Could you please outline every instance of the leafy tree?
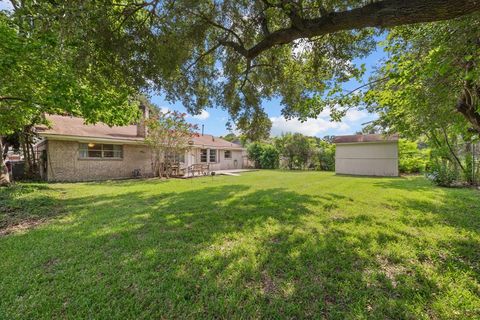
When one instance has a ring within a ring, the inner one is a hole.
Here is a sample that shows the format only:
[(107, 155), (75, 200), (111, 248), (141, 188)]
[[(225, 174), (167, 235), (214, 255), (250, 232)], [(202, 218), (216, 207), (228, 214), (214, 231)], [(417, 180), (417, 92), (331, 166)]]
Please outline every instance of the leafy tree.
[(177, 111), (172, 111), (162, 112), (158, 110), (156, 116), (145, 120), (148, 130), (145, 141), (150, 146), (152, 153), (152, 170), (156, 176), (169, 178), (171, 174), (171, 158), (183, 154), (191, 148), (192, 137), (197, 134), (198, 127), (187, 122), (185, 113), (181, 113)]
[(273, 145), (265, 143), (259, 142), (254, 142), (249, 144), (247, 148), (247, 152), (249, 159), (253, 161), (256, 168), (269, 169), (273, 169), (278, 168), (279, 164), (279, 151)]
[(480, 23), (477, 15), (465, 19), (411, 27), (397, 28), (389, 34), (386, 49), (391, 55), (379, 72), (375, 81), (375, 86), (367, 95), (367, 100), (376, 112), (381, 114), (381, 121), (392, 130), (403, 132), (415, 137), (432, 128), (445, 128), (453, 126), (480, 134), (480, 81), (480, 44), (477, 37), (480, 32)]
[(260, 164), (261, 168), (266, 169), (274, 169), (278, 168), (279, 164), (279, 152), (275, 147), (275, 146), (268, 144), (264, 144), (262, 148), (262, 152), (260, 156)]
[[(391, 31), (386, 41), (386, 49), (389, 53), (389, 57), (372, 82), (373, 86), (365, 95), (368, 108), (380, 115), (379, 120), (369, 124), (373, 127), (378, 126), (390, 132), (400, 132), (405, 137), (414, 140), (424, 136), (432, 149), (432, 157), (429, 166), (435, 170), (437, 176), (445, 178), (435, 180), (441, 184), (447, 185), (451, 179), (471, 176), (472, 170), (462, 146), (478, 139), (480, 132), (480, 67), (480, 44), (478, 37), (480, 26), (477, 14), (473, 16), (451, 21), (439, 22), (434, 24), (399, 27)], [(452, 170), (460, 171), (453, 174)]]
[(314, 152), (314, 146), (309, 138), (299, 133), (289, 133), (275, 139), (275, 143), (282, 156), (286, 159), (288, 168), (291, 169), (305, 169), (308, 165), (311, 159)]
[(405, 139), (399, 139), (399, 168), (400, 172), (405, 173), (424, 173), (429, 159), (429, 150), (427, 149), (420, 150), (418, 147), (418, 143), (413, 141), (409, 141)]
[[(21, 2), (24, 8), (18, 14), (40, 16), (49, 23), (61, 25), (62, 34), (68, 42), (84, 44), (72, 53), (79, 70), (94, 70), (107, 78), (124, 79), (132, 88), (139, 89), (149, 87), (165, 92), (168, 99), (181, 101), (190, 112), (199, 113), (205, 107), (219, 106), (228, 110), (238, 129), (244, 131), (252, 139), (266, 138), (271, 124), (261, 105), (262, 100), (281, 96), (284, 117), (316, 117), (326, 105), (324, 95), (338, 96), (342, 84), (352, 78), (361, 78), (365, 67), (352, 64), (353, 59), (365, 56), (374, 48), (376, 28), (388, 28), (400, 25), (450, 19), (480, 10), (480, 3), (475, 0), (398, 0), (364, 1), (352, 0), (318, 1), (314, 0), (292, 1), (267, 0), (261, 1), (243, 1), (231, 0), (214, 2), (207, 0), (125, 1), (43, 1), (26, 0)], [(345, 112), (332, 107), (334, 117), (341, 117)]]
[[(14, 1), (15, 11), (12, 15), (0, 11), (0, 140), (0, 154), (3, 154), (5, 137), (17, 133), (23, 133), (20, 137), (24, 144), (23, 150), (28, 156), (31, 145), (32, 129), (35, 124), (46, 123), (43, 114), (67, 114), (81, 116), (89, 123), (101, 121), (111, 125), (128, 124), (138, 116), (137, 106), (131, 98), (137, 89), (127, 85), (119, 74), (105, 75), (99, 66), (92, 64), (85, 68), (78, 68), (79, 50), (86, 44), (66, 40), (61, 33), (59, 23), (33, 10), (32, 1), (18, 2)], [(3, 155), (0, 160), (0, 172), (5, 172)], [(8, 178), (3, 173), (0, 178), (4, 184), (8, 183)]]
[(335, 144), (333, 143), (333, 139), (327, 136), (322, 139), (316, 139), (317, 146), (316, 151), (317, 163), (316, 165), (318, 169), (328, 171), (335, 171)]
[(222, 137), (220, 137), (227, 141), (232, 142), (239, 140), (241, 138), (237, 137), (234, 133), (230, 133), (226, 135)]

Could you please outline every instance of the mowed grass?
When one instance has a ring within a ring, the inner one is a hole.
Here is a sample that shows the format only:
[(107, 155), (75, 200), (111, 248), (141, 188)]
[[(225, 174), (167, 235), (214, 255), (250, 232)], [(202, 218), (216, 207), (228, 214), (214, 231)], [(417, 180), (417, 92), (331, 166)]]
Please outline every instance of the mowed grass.
[[(20, 184), (13, 188), (0, 190), (0, 224), (11, 233), (0, 236), (0, 319), (89, 318), (93, 319), (250, 318), (399, 319), (475, 319), (480, 317), (480, 192), (474, 190), (437, 188), (421, 177), (401, 178), (355, 178), (319, 172), (262, 171), (243, 174), (239, 177), (221, 177), (163, 181), (155, 180), (68, 184)], [(31, 229), (28, 222), (42, 221)]]

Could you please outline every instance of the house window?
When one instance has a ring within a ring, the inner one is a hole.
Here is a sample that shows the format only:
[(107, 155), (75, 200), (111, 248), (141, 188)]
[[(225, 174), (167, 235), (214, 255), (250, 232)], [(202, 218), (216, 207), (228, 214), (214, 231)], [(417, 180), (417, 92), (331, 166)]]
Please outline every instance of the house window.
[(123, 156), (123, 149), (122, 145), (106, 144), (84, 143), (80, 143), (79, 148), (79, 158), (87, 159), (90, 158), (104, 158), (121, 159)]
[(207, 160), (207, 149), (201, 149), (200, 154), (200, 162), (205, 162), (206, 164)]
[(217, 150), (215, 149), (210, 149), (209, 152), (209, 162), (218, 162), (216, 161), (217, 155)]
[(224, 158), (227, 159), (231, 159), (232, 157), (232, 155), (231, 150), (225, 150), (224, 153)]
[(166, 160), (171, 163), (176, 163), (185, 162), (185, 154), (183, 153), (177, 153), (175, 154), (171, 153), (166, 155)]

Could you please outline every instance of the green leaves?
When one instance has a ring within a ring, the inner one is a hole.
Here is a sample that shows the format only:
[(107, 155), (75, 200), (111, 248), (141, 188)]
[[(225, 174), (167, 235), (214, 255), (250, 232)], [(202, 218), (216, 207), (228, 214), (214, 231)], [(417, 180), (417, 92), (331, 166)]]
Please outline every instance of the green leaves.
[(27, 126), (44, 122), (43, 113), (58, 114), (68, 114), (84, 117), (89, 124), (101, 121), (111, 125), (123, 125), (131, 123), (137, 116), (137, 104), (131, 97), (136, 93), (136, 89), (128, 86), (118, 73), (111, 72), (108, 78), (96, 68), (90, 67), (84, 69), (78, 68), (77, 59), (81, 49), (81, 44), (75, 44), (75, 41), (65, 41), (59, 23), (39, 15), (32, 16), (29, 23), (24, 17), (29, 1), (11, 16), (0, 12), (0, 72), (2, 76), (0, 80), (0, 135), (10, 134)]

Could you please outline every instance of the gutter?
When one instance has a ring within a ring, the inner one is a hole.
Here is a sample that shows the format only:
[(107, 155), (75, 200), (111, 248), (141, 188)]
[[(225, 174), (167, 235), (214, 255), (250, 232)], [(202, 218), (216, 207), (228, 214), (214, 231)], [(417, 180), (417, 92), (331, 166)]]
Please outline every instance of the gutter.
[[(133, 145), (144, 145), (146, 144), (143, 139), (139, 140), (123, 139), (114, 138), (98, 137), (90, 137), (70, 135), (61, 135), (57, 134), (43, 133), (39, 132), (38, 135), (49, 140), (72, 141), (77, 142), (88, 143), (90, 142), (107, 143), (128, 144)], [(203, 145), (193, 144), (192, 147), (205, 149), (208, 148), (222, 150), (237, 150), (242, 151), (247, 149), (240, 147), (220, 147), (212, 145)]]

